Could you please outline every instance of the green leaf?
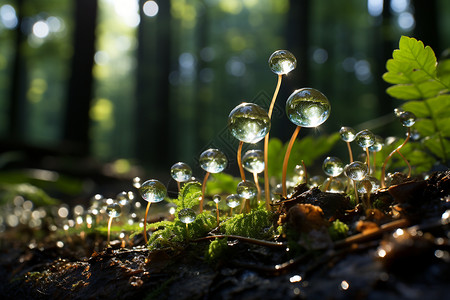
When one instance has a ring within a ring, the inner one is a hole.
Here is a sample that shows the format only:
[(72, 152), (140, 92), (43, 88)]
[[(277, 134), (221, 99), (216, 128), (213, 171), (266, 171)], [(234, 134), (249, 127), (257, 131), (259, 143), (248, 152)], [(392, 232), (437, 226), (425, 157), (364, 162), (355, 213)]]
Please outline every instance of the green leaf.
[[(450, 133), (450, 97), (449, 93), (450, 85), (450, 65), (445, 59), (437, 65), (437, 59), (432, 49), (416, 39), (402, 36), (399, 43), (399, 49), (393, 51), (393, 58), (388, 60), (386, 64), (387, 72), (382, 76), (385, 81), (394, 85), (387, 89), (387, 93), (395, 98), (408, 101), (403, 105), (403, 109), (412, 112), (419, 118), (414, 126), (421, 136), (427, 139), (423, 142), (425, 147), (420, 153), (425, 154), (425, 148), (441, 160), (447, 164), (448, 151), (446, 145), (449, 141)], [(420, 146), (416, 143), (417, 150)]]

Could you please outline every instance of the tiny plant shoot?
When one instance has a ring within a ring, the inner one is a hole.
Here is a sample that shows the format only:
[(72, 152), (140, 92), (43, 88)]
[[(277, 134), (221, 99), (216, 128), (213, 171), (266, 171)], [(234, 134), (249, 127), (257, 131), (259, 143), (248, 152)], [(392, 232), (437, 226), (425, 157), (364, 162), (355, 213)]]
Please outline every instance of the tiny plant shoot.
[(141, 184), (139, 191), (142, 198), (148, 202), (145, 213), (144, 220), (144, 228), (143, 232), (145, 243), (146, 244), (148, 243), (147, 236), (146, 226), (148, 213), (151, 203), (155, 203), (163, 201), (167, 194), (167, 189), (160, 181), (152, 179), (153, 180), (148, 180)]
[(228, 161), (224, 153), (217, 149), (208, 149), (203, 152), (200, 156), (199, 161), (201, 168), (206, 171), (203, 182), (202, 187), (202, 196), (200, 202), (200, 213), (204, 212), (203, 211), (203, 206), (205, 195), (206, 183), (210, 173), (219, 173), (223, 171), (226, 167), (228, 163)]
[[(282, 76), (287, 74), (296, 68), (297, 64), (297, 61), (294, 55), (290, 52), (286, 50), (276, 50), (269, 58), (269, 66), (272, 72), (278, 75), (278, 79), (275, 91), (270, 104), (268, 114), (269, 118), (271, 119), (275, 102), (281, 85), (282, 80)], [(264, 162), (265, 166), (264, 173), (265, 196), (266, 204), (266, 209), (270, 211), (270, 189), (268, 171), (268, 153), (269, 137), (269, 133), (265, 136), (264, 143)]]

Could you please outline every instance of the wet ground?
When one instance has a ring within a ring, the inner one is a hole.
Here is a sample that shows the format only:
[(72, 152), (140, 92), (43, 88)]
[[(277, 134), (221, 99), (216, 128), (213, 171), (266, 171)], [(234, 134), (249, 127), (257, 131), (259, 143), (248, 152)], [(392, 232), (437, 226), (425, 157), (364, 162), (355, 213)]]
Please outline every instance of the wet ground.
[[(2, 238), (0, 261), (0, 294), (5, 299), (226, 299), (447, 299), (450, 291), (450, 244), (449, 240), (450, 204), (450, 171), (436, 174), (426, 181), (401, 182), (388, 190), (373, 195), (374, 199), (380, 199), (386, 202), (388, 207), (395, 206), (400, 215), (395, 218), (388, 219), (366, 216), (358, 219), (364, 223), (366, 229), (356, 229), (357, 212), (342, 212), (349, 220), (353, 234), (348, 238), (335, 242), (321, 240), (320, 224), (307, 229), (310, 243), (309, 250), (296, 252), (283, 246), (260, 245), (240, 239), (228, 238), (228, 249), (225, 255), (213, 262), (207, 261), (204, 254), (209, 240), (192, 241), (182, 245), (177, 249), (150, 251), (142, 246), (142, 241), (137, 237), (132, 244), (122, 248), (119, 241), (113, 241), (112, 247), (95, 251), (95, 237), (74, 238), (62, 247), (49, 237), (42, 238), (40, 242), (30, 241), (27, 230), (18, 228), (13, 232), (5, 232)], [(347, 205), (335, 199), (335, 195), (307, 190), (298, 190), (291, 199), (279, 203), (279, 212), (285, 222), (292, 222), (299, 231), (306, 229), (299, 220), (304, 205), (319, 206), (332, 218), (330, 211), (341, 211), (341, 205)]]

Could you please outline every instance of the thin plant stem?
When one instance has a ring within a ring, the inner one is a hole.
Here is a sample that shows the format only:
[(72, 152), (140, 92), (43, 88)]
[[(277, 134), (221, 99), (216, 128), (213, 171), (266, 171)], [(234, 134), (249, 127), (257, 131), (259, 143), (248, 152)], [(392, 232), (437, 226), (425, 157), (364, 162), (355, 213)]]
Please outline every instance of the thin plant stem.
[(216, 205), (216, 213), (217, 223), (217, 227), (219, 227), (220, 220), (219, 217), (219, 206), (217, 202)]
[(369, 157), (370, 153), (368, 147), (365, 148), (366, 152), (366, 164), (368, 168), (368, 174), (371, 174), (370, 162), (370, 158)]
[(205, 196), (206, 184), (208, 178), (210, 174), (209, 172), (206, 172), (203, 182), (202, 187), (202, 197), (200, 203), (200, 213), (204, 212), (203, 211), (203, 204)]
[(375, 173), (376, 169), (376, 153), (378, 152), (373, 152), (373, 157), (372, 155), (373, 159), (373, 173)]
[(257, 190), (257, 197), (258, 203), (261, 199), (261, 189), (259, 185), (258, 174), (259, 173), (253, 172), (253, 177)]
[(411, 166), (409, 162), (401, 152), (397, 150), (397, 152), (402, 158), (408, 166), (408, 178), (412, 176), (411, 175), (412, 170)]
[(149, 209), (151, 205), (151, 202), (148, 202), (145, 213), (144, 220), (144, 227), (143, 232), (145, 244), (147, 244), (148, 243), (147, 236), (146, 226), (147, 222), (147, 217)]
[(189, 241), (190, 240), (189, 227), (187, 222), (186, 224), (186, 229), (187, 237), (187, 241)]
[(177, 181), (178, 192), (180, 192), (181, 186), (179, 181)]
[(349, 154), (350, 163), (354, 162), (353, 161), (353, 156), (351, 147), (350, 142), (346, 142), (347, 144), (347, 146)]
[(330, 176), (326, 185), (324, 188), (324, 191), (322, 192), (327, 192), (328, 188), (329, 189), (331, 182), (333, 179), (333, 178), (334, 177)]
[(110, 231), (113, 217), (111, 215), (108, 222), (108, 227), (107, 242), (108, 247), (110, 244)]
[(240, 174), (242, 181), (246, 182), (245, 174), (242, 163), (242, 153), (243, 141), (240, 141), (237, 152), (237, 161), (239, 168)]
[[(407, 136), (404, 142), (390, 153), (385, 160), (383, 166), (382, 166), (380, 182), (381, 184), (381, 188), (386, 188), (385, 181), (385, 172), (386, 166), (391, 157), (397, 152), (397, 153), (401, 153), (398, 151), (407, 143), (410, 138), (411, 132), (410, 127), (408, 127)], [(410, 167), (410, 165), (408, 162), (408, 166)]]
[(355, 180), (353, 180), (352, 179), (355, 193), (355, 200), (356, 206), (359, 202), (359, 198), (357, 189), (357, 185)]
[[(269, 133), (271, 132), (268, 132), (265, 137), (264, 142), (264, 161), (265, 165), (264, 172), (264, 179), (265, 195), (266, 209), (270, 211), (271, 210), (270, 205), (270, 188), (268, 170), (268, 153), (269, 137)], [(271, 119), (275, 102), (281, 85), (282, 80), (282, 76), (281, 73), (278, 77), (277, 85), (270, 105), (268, 113), (269, 119)]]
[(285, 199), (287, 195), (286, 178), (287, 168), (290, 154), (295, 141), (299, 132), (301, 128), (300, 126), (297, 126), (292, 135), (287, 148), (284, 159), (283, 163), (282, 176), (282, 194)]
[(233, 212), (233, 207), (230, 207), (230, 218), (232, 216)]
[(308, 175), (307, 171), (306, 166), (303, 160), (300, 162), (302, 163), (305, 174), (305, 184), (309, 183), (308, 182)]

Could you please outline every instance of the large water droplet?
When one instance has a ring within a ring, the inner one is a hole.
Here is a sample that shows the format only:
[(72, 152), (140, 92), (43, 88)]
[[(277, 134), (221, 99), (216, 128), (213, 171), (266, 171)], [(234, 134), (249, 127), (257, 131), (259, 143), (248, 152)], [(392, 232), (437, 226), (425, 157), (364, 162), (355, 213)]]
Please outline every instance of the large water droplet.
[(344, 169), (344, 165), (342, 161), (337, 157), (327, 157), (324, 161), (322, 167), (323, 170), (327, 176), (331, 176), (334, 177), (338, 176), (342, 173)]
[(342, 140), (346, 142), (350, 142), (354, 141), (356, 135), (356, 131), (352, 128), (351, 127), (347, 127), (343, 126), (342, 128), (341, 126), (340, 133), (339, 131)]
[(331, 106), (326, 96), (316, 89), (310, 88), (303, 88), (293, 92), (288, 99), (286, 103), (286, 113), (291, 122), (292, 122), (298, 126), (312, 128), (320, 125), (327, 120), (330, 114)]
[(264, 163), (264, 158), (263, 151), (259, 150), (248, 150), (244, 155), (242, 159), (242, 161), (244, 169), (251, 173), (260, 173), (264, 171), (265, 164)]
[(178, 214), (178, 217), (182, 223), (187, 224), (189, 224), (195, 221), (196, 217), (196, 214), (194, 210), (190, 208), (185, 208), (181, 210), (180, 210)]
[(106, 211), (109, 217), (111, 217), (115, 218), (120, 216), (121, 212), (121, 208), (119, 204), (117, 203), (111, 203), (113, 204), (109, 204), (106, 208)]
[(151, 179), (153, 180), (148, 180), (141, 184), (139, 191), (142, 198), (147, 201), (150, 202), (154, 203), (162, 201), (166, 197), (167, 191), (166, 187), (165, 187), (160, 181), (156, 180)]
[(345, 166), (344, 171), (345, 175), (349, 178), (356, 181), (359, 181), (365, 178), (365, 177), (368, 173), (368, 169), (367, 165), (359, 161), (355, 161)]
[(372, 152), (377, 152), (381, 151), (384, 145), (384, 140), (379, 136), (375, 136), (375, 140), (374, 144), (368, 147), (369, 151)]
[(232, 195), (227, 196), (226, 201), (227, 206), (231, 208), (234, 208), (240, 205), (241, 197), (235, 194), (230, 194)]
[(180, 182), (186, 182), (190, 180), (192, 176), (192, 170), (190, 166), (183, 162), (176, 162), (171, 168), (171, 176), (175, 181)]
[(237, 194), (242, 198), (251, 200), (255, 198), (257, 194), (257, 190), (256, 186), (253, 182), (249, 181), (242, 181), (238, 184), (237, 189)]
[(217, 173), (221, 172), (226, 168), (228, 161), (224, 153), (217, 149), (208, 149), (203, 152), (200, 156), (199, 161), (201, 168), (210, 173)]
[(270, 57), (268, 62), (269, 66), (272, 71), (273, 72), (278, 75), (283, 75), (288, 73), (296, 68), (297, 64), (297, 62), (295, 56), (290, 52), (286, 50), (276, 50)]
[(248, 143), (256, 143), (263, 139), (270, 129), (270, 119), (266, 111), (256, 104), (252, 103), (242, 103), (234, 108), (230, 113), (228, 119), (228, 126), (233, 136), (239, 140)]
[(363, 130), (359, 132), (358, 132), (355, 138), (357, 144), (364, 149), (371, 146), (375, 143), (375, 136), (371, 131), (367, 130)]
[(401, 122), (404, 127), (410, 127), (414, 125), (416, 121), (416, 117), (414, 113), (407, 111), (405, 111), (399, 115), (399, 118)]

